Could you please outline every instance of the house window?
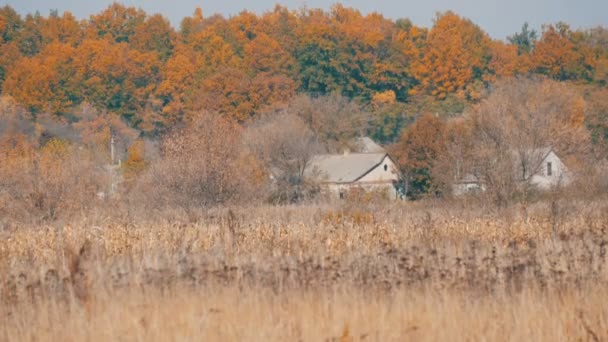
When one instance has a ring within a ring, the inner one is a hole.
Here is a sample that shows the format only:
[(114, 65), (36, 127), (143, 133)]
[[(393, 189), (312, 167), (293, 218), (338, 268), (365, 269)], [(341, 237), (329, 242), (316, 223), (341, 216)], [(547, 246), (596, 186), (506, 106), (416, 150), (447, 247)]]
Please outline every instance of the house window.
[(387, 171), (388, 169), (388, 167), (386, 163), (384, 166), (384, 171)]
[(553, 163), (549, 162), (547, 164), (547, 176), (552, 176), (553, 171), (552, 168), (552, 164)]

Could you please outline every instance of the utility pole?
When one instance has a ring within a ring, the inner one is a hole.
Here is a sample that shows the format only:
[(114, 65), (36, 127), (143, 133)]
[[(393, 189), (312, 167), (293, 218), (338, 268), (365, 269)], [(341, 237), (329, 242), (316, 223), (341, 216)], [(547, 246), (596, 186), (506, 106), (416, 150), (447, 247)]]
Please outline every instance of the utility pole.
[(110, 145), (111, 159), (111, 164), (113, 167), (115, 159), (114, 142), (114, 138), (112, 134), (111, 139)]

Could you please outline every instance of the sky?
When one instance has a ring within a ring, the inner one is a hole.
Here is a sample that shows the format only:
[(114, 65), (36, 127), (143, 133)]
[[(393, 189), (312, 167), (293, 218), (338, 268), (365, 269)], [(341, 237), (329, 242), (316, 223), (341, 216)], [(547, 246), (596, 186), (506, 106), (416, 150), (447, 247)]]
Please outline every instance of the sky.
[[(341, 0), (342, 5), (359, 9), (362, 13), (378, 12), (391, 19), (407, 18), (417, 25), (431, 28), (436, 13), (451, 9), (460, 15), (470, 19), (490, 34), (493, 38), (502, 39), (520, 30), (523, 23), (527, 22), (534, 28), (540, 31), (542, 25), (562, 21), (567, 22), (573, 29), (594, 27), (599, 25), (608, 26), (608, 0), (427, 0)], [(273, 9), (274, 5), (278, 3), (292, 9), (304, 7), (329, 9), (336, 0), (256, 0), (252, 1), (240, 0), (175, 0), (171, 1), (161, 0), (119, 0), (122, 4), (141, 8), (150, 14), (160, 13), (169, 19), (177, 29), (182, 18), (191, 15), (196, 7), (202, 7), (205, 17), (217, 13), (227, 16), (234, 15), (246, 9), (260, 14)], [(91, 14), (98, 13), (110, 5), (114, 1), (98, 0), (0, 0), (0, 5), (9, 5), (23, 15), (37, 11), (46, 16), (54, 8), (60, 12), (69, 11), (79, 18), (88, 18)]]

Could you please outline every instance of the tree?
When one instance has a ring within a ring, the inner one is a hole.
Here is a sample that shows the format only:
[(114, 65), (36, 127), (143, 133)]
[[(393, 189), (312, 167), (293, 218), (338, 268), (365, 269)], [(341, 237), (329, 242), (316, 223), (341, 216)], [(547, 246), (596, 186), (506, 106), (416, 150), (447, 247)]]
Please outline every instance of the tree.
[(180, 33), (184, 43), (189, 43), (190, 37), (202, 30), (203, 22), (203, 12), (201, 8), (197, 7), (192, 17), (185, 17), (182, 21), (180, 25)]
[(559, 24), (546, 26), (539, 42), (537, 43), (532, 56), (532, 66), (536, 72), (560, 81), (571, 80), (584, 80), (589, 81), (593, 79), (594, 60), (590, 50), (582, 42), (582, 38), (580, 34), (572, 32), (567, 24), (560, 23)]
[(409, 197), (416, 198), (428, 193), (437, 193), (441, 187), (440, 186), (433, 175), (434, 168), (436, 163), (445, 152), (446, 148), (445, 135), (446, 137), (446, 124), (440, 119), (429, 113), (423, 115), (405, 130), (397, 143), (392, 146), (391, 151), (395, 157), (397, 163), (409, 183)]
[(449, 93), (456, 93), (461, 97), (466, 97), (474, 100), (479, 97), (478, 89), (475, 89), (474, 81), (480, 81), (486, 68), (489, 57), (490, 40), (486, 33), (470, 21), (462, 18), (451, 12), (438, 15), (432, 28), (428, 35), (426, 43), (423, 49), (423, 57), (418, 61), (413, 69), (415, 77), (420, 83), (419, 89), (439, 99), (445, 99)]
[(534, 49), (536, 41), (538, 37), (537, 31), (533, 29), (531, 30), (529, 29), (529, 25), (526, 21), (522, 27), (521, 32), (513, 34), (513, 35), (508, 37), (507, 39), (509, 42), (517, 47), (518, 55), (527, 54), (531, 53)]
[(0, 31), (1, 41), (5, 43), (17, 40), (22, 29), (24, 25), (24, 23), (20, 15), (10, 6), (6, 5), (0, 9), (0, 27), (3, 31)]
[(302, 200), (313, 191), (314, 185), (307, 182), (304, 177), (304, 173), (314, 155), (321, 151), (321, 147), (313, 133), (298, 116), (290, 112), (283, 112), (267, 118), (259, 120), (249, 127), (245, 133), (245, 143), (248, 148), (262, 163), (272, 179), (274, 187), (272, 197), (276, 202), (294, 202)]
[(500, 41), (493, 41), (491, 44), (491, 59), (488, 66), (489, 72), (484, 77), (485, 80), (490, 81), (494, 81), (498, 78), (509, 77), (526, 72), (527, 69), (522, 57), (518, 55), (517, 46), (513, 45), (508, 45)]
[(28, 14), (25, 19), (24, 25), (19, 35), (19, 40), (18, 45), (20, 50), (23, 55), (28, 56), (33, 56), (39, 53), (43, 46), (43, 19), (38, 12), (34, 15)]
[(123, 174), (126, 180), (129, 181), (135, 180), (145, 169), (148, 163), (145, 158), (145, 141), (142, 139), (137, 139), (128, 149), (128, 156), (126, 161), (122, 164)]
[(73, 63), (75, 74), (72, 81), (79, 86), (79, 90), (82, 94), (82, 100), (88, 102), (98, 108), (114, 112), (128, 119), (135, 125), (140, 123), (141, 119), (138, 115), (145, 107), (159, 80), (159, 71), (161, 64), (156, 54), (152, 52), (144, 53), (132, 49), (125, 43), (112, 43), (106, 40), (90, 40), (86, 39), (74, 50)]
[(41, 31), (44, 43), (48, 44), (55, 41), (65, 44), (69, 44), (75, 46), (82, 41), (84, 33), (78, 21), (72, 13), (65, 11), (61, 17), (55, 13), (51, 13), (51, 15), (43, 20), (43, 27)]
[(136, 27), (131, 38), (131, 46), (142, 52), (154, 52), (158, 55), (160, 60), (164, 62), (172, 55), (174, 46), (175, 44), (176, 36), (168, 20), (158, 14), (149, 17), (141, 24)]
[(4, 91), (12, 96), (29, 110), (34, 113), (47, 112), (59, 115), (67, 113), (72, 106), (80, 102), (82, 98), (73, 65), (74, 48), (69, 45), (57, 43), (51, 43), (39, 54), (33, 57), (20, 59), (5, 77)]
[(225, 69), (202, 81), (198, 96), (193, 106), (194, 110), (207, 108), (218, 112), (242, 123), (247, 121), (262, 112), (270, 109), (278, 104), (287, 102), (295, 94), (295, 86), (292, 80), (281, 75), (258, 74), (252, 78), (239, 69)]
[(292, 100), (287, 106), (287, 111), (299, 117), (312, 133), (316, 140), (323, 144), (330, 151), (336, 152), (351, 140), (356, 137), (364, 133), (368, 127), (368, 123), (371, 119), (370, 114), (355, 102), (341, 96), (330, 96), (314, 98), (306, 95), (299, 95)]
[(249, 69), (255, 72), (261, 72), (275, 74), (281, 73), (285, 75), (291, 75), (295, 67), (295, 62), (290, 54), (289, 54), (281, 47), (279, 43), (264, 33), (260, 33), (252, 40), (244, 46), (245, 58), (245, 62)]
[(135, 34), (138, 29), (144, 22), (146, 18), (146, 14), (143, 10), (132, 7), (126, 7), (123, 5), (115, 2), (102, 12), (96, 15), (92, 15), (87, 26), (87, 38), (92, 39), (107, 39), (110, 41), (118, 43), (123, 42), (128, 43)]
[(216, 205), (236, 202), (253, 193), (248, 190), (253, 183), (252, 178), (255, 173), (252, 165), (241, 162), (245, 157), (241, 148), (241, 128), (232, 120), (210, 113), (200, 113), (188, 127), (175, 131), (164, 138), (161, 145), (161, 158), (151, 162), (146, 171), (140, 176), (132, 194), (136, 201), (148, 208), (169, 207), (176, 207), (187, 209), (194, 207), (208, 207)]

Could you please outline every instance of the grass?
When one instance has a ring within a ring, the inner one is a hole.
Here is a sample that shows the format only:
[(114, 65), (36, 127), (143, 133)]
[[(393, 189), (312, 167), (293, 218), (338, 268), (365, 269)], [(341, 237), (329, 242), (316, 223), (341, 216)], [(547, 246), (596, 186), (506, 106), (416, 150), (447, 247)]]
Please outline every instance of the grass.
[(461, 204), (409, 203), (378, 207), (357, 205), (266, 208), (238, 208), (207, 211), (176, 211), (140, 214), (115, 210), (109, 216), (103, 212), (50, 225), (22, 226), (16, 223), (7, 224), (0, 234), (0, 340), (76, 340), (170, 341), (175, 340), (281, 341), (502, 340), (608, 340), (608, 306), (602, 304), (608, 296), (608, 272), (605, 265), (608, 245), (608, 205), (607, 201), (538, 203), (528, 208), (517, 206), (497, 212), (485, 211)]

